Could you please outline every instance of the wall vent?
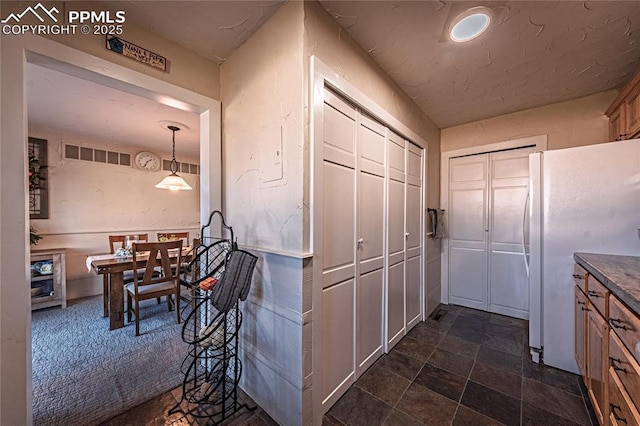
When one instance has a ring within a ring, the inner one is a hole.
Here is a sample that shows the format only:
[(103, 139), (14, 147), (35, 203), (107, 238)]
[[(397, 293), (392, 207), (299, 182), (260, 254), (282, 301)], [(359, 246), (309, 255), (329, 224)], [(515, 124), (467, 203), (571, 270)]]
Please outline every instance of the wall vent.
[[(195, 164), (188, 163), (182, 162), (177, 162), (177, 173), (190, 174), (195, 175), (199, 175), (200, 169), (199, 165)], [(162, 159), (162, 171), (171, 171), (170, 166), (172, 160), (166, 159)]]
[(122, 152), (110, 151), (101, 149), (69, 144), (64, 144), (64, 158), (69, 159), (87, 161), (99, 163), (118, 165), (130, 167), (132, 165), (131, 160), (131, 154)]

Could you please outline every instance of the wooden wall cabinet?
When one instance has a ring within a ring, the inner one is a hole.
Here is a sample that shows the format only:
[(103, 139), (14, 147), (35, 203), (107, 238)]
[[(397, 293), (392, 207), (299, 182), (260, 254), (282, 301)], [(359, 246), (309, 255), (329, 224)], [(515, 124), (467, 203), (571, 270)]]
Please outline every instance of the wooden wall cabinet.
[(609, 140), (614, 141), (632, 139), (640, 137), (640, 69), (623, 89), (605, 113), (609, 120)]
[(638, 409), (640, 402), (640, 318), (628, 308), (598, 280), (578, 265), (575, 265), (575, 330), (575, 353), (577, 362), (598, 420), (601, 425), (640, 425), (640, 414)]
[(44, 249), (42, 250), (32, 250), (30, 261), (31, 285), (31, 304), (32, 310), (55, 306), (60, 306), (66, 309), (66, 278), (65, 249)]

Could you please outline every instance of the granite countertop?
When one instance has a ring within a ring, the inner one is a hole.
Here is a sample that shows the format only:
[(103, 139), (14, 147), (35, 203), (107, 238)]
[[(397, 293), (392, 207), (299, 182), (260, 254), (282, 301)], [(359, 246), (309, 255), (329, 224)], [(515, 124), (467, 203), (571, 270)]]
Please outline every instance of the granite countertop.
[(574, 253), (574, 259), (591, 274), (638, 315), (640, 315), (640, 257), (636, 256), (609, 255), (605, 254), (585, 253)]

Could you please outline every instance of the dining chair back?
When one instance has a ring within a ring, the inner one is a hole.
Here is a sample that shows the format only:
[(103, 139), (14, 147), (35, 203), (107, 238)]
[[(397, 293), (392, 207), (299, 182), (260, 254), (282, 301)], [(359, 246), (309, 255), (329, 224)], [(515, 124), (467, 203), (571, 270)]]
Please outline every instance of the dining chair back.
[(109, 235), (110, 253), (114, 254), (117, 249), (125, 247), (128, 238), (130, 242), (148, 242), (148, 234), (139, 234), (117, 235)]
[[(176, 241), (145, 243), (136, 243), (132, 244), (133, 261), (137, 266), (138, 262), (145, 262), (142, 276), (134, 274), (133, 282), (126, 286), (128, 323), (132, 321), (132, 314), (135, 315), (136, 336), (140, 335), (139, 327), (140, 313), (140, 301), (167, 296), (168, 311), (175, 310), (177, 323), (180, 323), (180, 297), (179, 270), (175, 265), (180, 265), (183, 240)], [(160, 276), (155, 273), (159, 263), (162, 272)], [(176, 253), (169, 253), (170, 249)]]
[(166, 241), (183, 240), (183, 246), (185, 247), (189, 245), (190, 241), (189, 232), (163, 232), (161, 233), (157, 233), (157, 241), (161, 242)]
[[(113, 235), (108, 236), (109, 241), (110, 253), (114, 255), (117, 249), (125, 247), (127, 238), (131, 241), (135, 241), (148, 242), (148, 234), (143, 234)], [(109, 278), (108, 274), (103, 274), (103, 316), (107, 318), (109, 310)], [(128, 271), (124, 273), (123, 281), (125, 285), (133, 281), (133, 271)]]

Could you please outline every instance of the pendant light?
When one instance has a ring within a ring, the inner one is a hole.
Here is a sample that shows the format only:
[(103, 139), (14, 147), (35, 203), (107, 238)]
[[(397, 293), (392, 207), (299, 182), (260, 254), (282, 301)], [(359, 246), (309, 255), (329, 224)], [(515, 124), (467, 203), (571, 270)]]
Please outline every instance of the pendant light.
[(175, 132), (180, 130), (180, 128), (174, 125), (168, 125), (166, 128), (172, 131), (173, 138), (172, 139), (173, 143), (172, 148), (172, 160), (170, 166), (171, 174), (166, 177), (159, 183), (155, 187), (160, 189), (179, 190), (190, 190), (193, 188), (185, 182), (186, 181), (177, 174), (178, 166), (175, 155)]

